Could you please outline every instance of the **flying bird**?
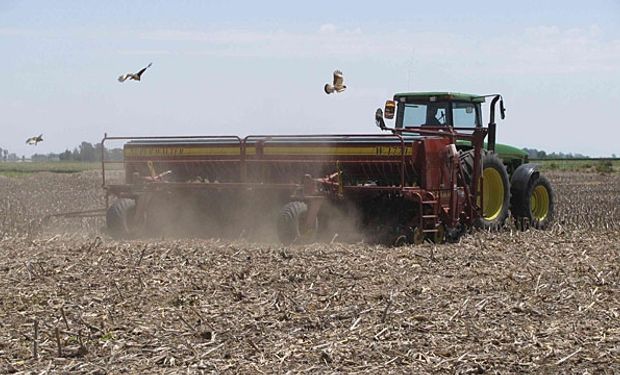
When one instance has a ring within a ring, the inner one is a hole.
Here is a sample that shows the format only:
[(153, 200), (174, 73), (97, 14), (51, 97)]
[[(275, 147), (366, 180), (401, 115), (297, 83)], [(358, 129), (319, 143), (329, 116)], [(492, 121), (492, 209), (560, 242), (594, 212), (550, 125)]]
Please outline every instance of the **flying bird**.
[(149, 63), (148, 65), (136, 73), (127, 73), (118, 77), (118, 82), (123, 82), (128, 79), (133, 80), (139, 81), (141, 80), (141, 76), (148, 68), (152, 66), (152, 63)]
[(43, 141), (42, 134), (38, 135), (40, 136), (35, 136), (31, 137), (26, 140), (26, 144), (31, 145), (37, 145), (37, 143)]
[(324, 90), (327, 94), (331, 94), (335, 92), (339, 93), (340, 92), (344, 91), (346, 89), (346, 85), (344, 85), (344, 81), (343, 74), (340, 70), (335, 70), (333, 74), (333, 84), (328, 84), (330, 83), (325, 84), (324, 89)]

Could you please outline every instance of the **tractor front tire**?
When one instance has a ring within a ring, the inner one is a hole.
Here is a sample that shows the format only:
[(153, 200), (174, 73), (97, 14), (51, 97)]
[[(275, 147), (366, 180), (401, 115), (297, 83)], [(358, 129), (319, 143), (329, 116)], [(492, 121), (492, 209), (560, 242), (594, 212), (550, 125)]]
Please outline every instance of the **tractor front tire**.
[(306, 203), (299, 201), (292, 201), (283, 206), (278, 216), (277, 223), (277, 232), (279, 240), (286, 245), (303, 242), (310, 242), (314, 240), (318, 231), (318, 216), (317, 218), (312, 226), (308, 228), (305, 228), (306, 215), (308, 210), (308, 207)]
[(134, 200), (126, 198), (116, 199), (106, 212), (106, 224), (108, 232), (113, 238), (118, 239), (130, 237), (130, 223), (135, 213), (135, 208), (136, 204)]

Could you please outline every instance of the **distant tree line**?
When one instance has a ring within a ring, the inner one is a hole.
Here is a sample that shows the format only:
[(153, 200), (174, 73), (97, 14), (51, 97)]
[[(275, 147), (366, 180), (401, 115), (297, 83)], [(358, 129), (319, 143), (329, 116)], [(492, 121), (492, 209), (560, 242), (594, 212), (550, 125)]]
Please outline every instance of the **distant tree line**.
[(583, 155), (579, 153), (567, 153), (567, 154), (560, 152), (559, 153), (553, 152), (548, 154), (545, 150), (539, 150), (532, 148), (523, 148), (522, 150), (528, 153), (529, 158), (540, 159), (547, 159), (545, 158), (554, 159), (563, 159), (584, 158), (588, 158), (588, 156)]
[[(93, 162), (101, 161), (102, 153), (102, 147), (101, 143), (92, 144), (84, 141), (77, 147), (72, 150), (67, 149), (62, 153), (35, 154), (31, 156), (31, 161), (70, 161)], [(110, 149), (106, 148), (103, 152), (105, 160), (119, 161), (123, 159), (123, 152), (121, 148), (116, 148)], [(17, 154), (9, 152), (9, 150), (0, 147), (0, 161), (12, 161), (27, 160), (24, 156), (18, 157)]]
[[(15, 153), (10, 153), (8, 149), (3, 149), (1, 146), (0, 148), (0, 160), (3, 161), (16, 161), (20, 159)], [(21, 158), (23, 159), (23, 155)]]
[[(527, 148), (521, 149), (527, 153), (528, 153), (529, 158), (534, 159), (587, 159), (591, 157), (578, 153), (561, 153), (563, 152), (555, 153), (557, 152), (548, 153), (543, 150), (539, 150), (532, 148), (533, 149)], [(616, 154), (612, 154), (610, 158), (617, 158)]]
[[(31, 157), (32, 161), (70, 161), (93, 162), (101, 161), (102, 153), (102, 147), (101, 143), (97, 143), (94, 145), (88, 142), (83, 141), (79, 146), (74, 148), (72, 151), (68, 149), (61, 153), (35, 154)], [(106, 147), (103, 151), (103, 156), (105, 160), (111, 160), (120, 161), (123, 157), (123, 153), (121, 148), (107, 149)]]

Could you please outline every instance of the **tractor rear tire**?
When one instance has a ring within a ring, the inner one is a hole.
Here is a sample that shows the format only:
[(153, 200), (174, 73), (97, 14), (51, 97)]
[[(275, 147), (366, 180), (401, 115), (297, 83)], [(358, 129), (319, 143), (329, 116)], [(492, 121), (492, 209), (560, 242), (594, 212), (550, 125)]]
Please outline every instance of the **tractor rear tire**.
[[(483, 204), (481, 217), (475, 220), (474, 225), (479, 228), (486, 230), (499, 230), (504, 224), (509, 215), (510, 199), (510, 186), (509, 177), (506, 168), (498, 155), (492, 152), (484, 151), (482, 157), (482, 175), (483, 179), (482, 194), (482, 200)], [(473, 176), (474, 156), (474, 150), (469, 150), (461, 153), (460, 158), (463, 171), (466, 183), (470, 185)]]
[(312, 242), (315, 238), (318, 231), (318, 216), (312, 227), (304, 229), (304, 224), (308, 207), (306, 203), (299, 201), (292, 201), (283, 206), (279, 214), (277, 221), (277, 232), (279, 240), (284, 244), (289, 245), (289, 244), (305, 242)]
[(533, 178), (529, 183), (526, 193), (524, 202), (520, 202), (522, 207), (513, 207), (513, 216), (515, 216), (516, 223), (519, 228), (524, 230), (531, 226), (537, 229), (546, 229), (550, 226), (554, 219), (555, 199), (554, 192), (548, 179), (541, 175), (537, 178)]
[(135, 213), (135, 208), (136, 204), (134, 200), (126, 198), (120, 198), (113, 202), (106, 212), (106, 223), (109, 234), (115, 239), (128, 238), (131, 232), (129, 225), (130, 220)]

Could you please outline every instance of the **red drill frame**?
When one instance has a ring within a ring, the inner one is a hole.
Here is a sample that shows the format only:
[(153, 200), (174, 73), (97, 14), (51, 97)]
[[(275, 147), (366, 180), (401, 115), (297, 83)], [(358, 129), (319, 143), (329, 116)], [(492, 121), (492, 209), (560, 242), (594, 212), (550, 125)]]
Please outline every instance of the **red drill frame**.
[[(304, 226), (310, 226), (315, 220), (324, 202), (348, 201), (361, 205), (380, 196), (396, 197), (415, 208), (418, 212), (404, 225), (412, 229), (415, 243), (425, 236), (443, 237), (444, 230), (459, 230), (463, 227), (469, 227), (481, 214), (481, 184), (473, 183), (481, 179), (483, 141), (487, 134), (487, 128), (417, 127), (402, 129), (394, 129), (391, 135), (260, 135), (243, 137), (233, 136), (110, 137), (106, 134), (102, 140), (102, 185), (105, 191), (106, 207), (109, 207), (109, 196), (136, 199), (135, 228), (140, 227), (153, 195), (162, 193), (179, 194), (198, 191), (214, 195), (224, 191), (241, 196), (250, 191), (254, 194), (252, 199), (260, 199), (261, 192), (277, 192), (291, 200), (299, 200), (309, 204)], [(469, 141), (474, 151), (474, 167), (470, 184), (466, 182), (456, 149), (456, 140)], [(124, 160), (116, 162), (104, 159), (105, 144), (111, 141), (129, 141), (124, 148)], [(109, 164), (123, 163), (125, 172), (125, 184), (110, 184), (106, 177)], [(168, 178), (169, 170), (175, 178)]]

